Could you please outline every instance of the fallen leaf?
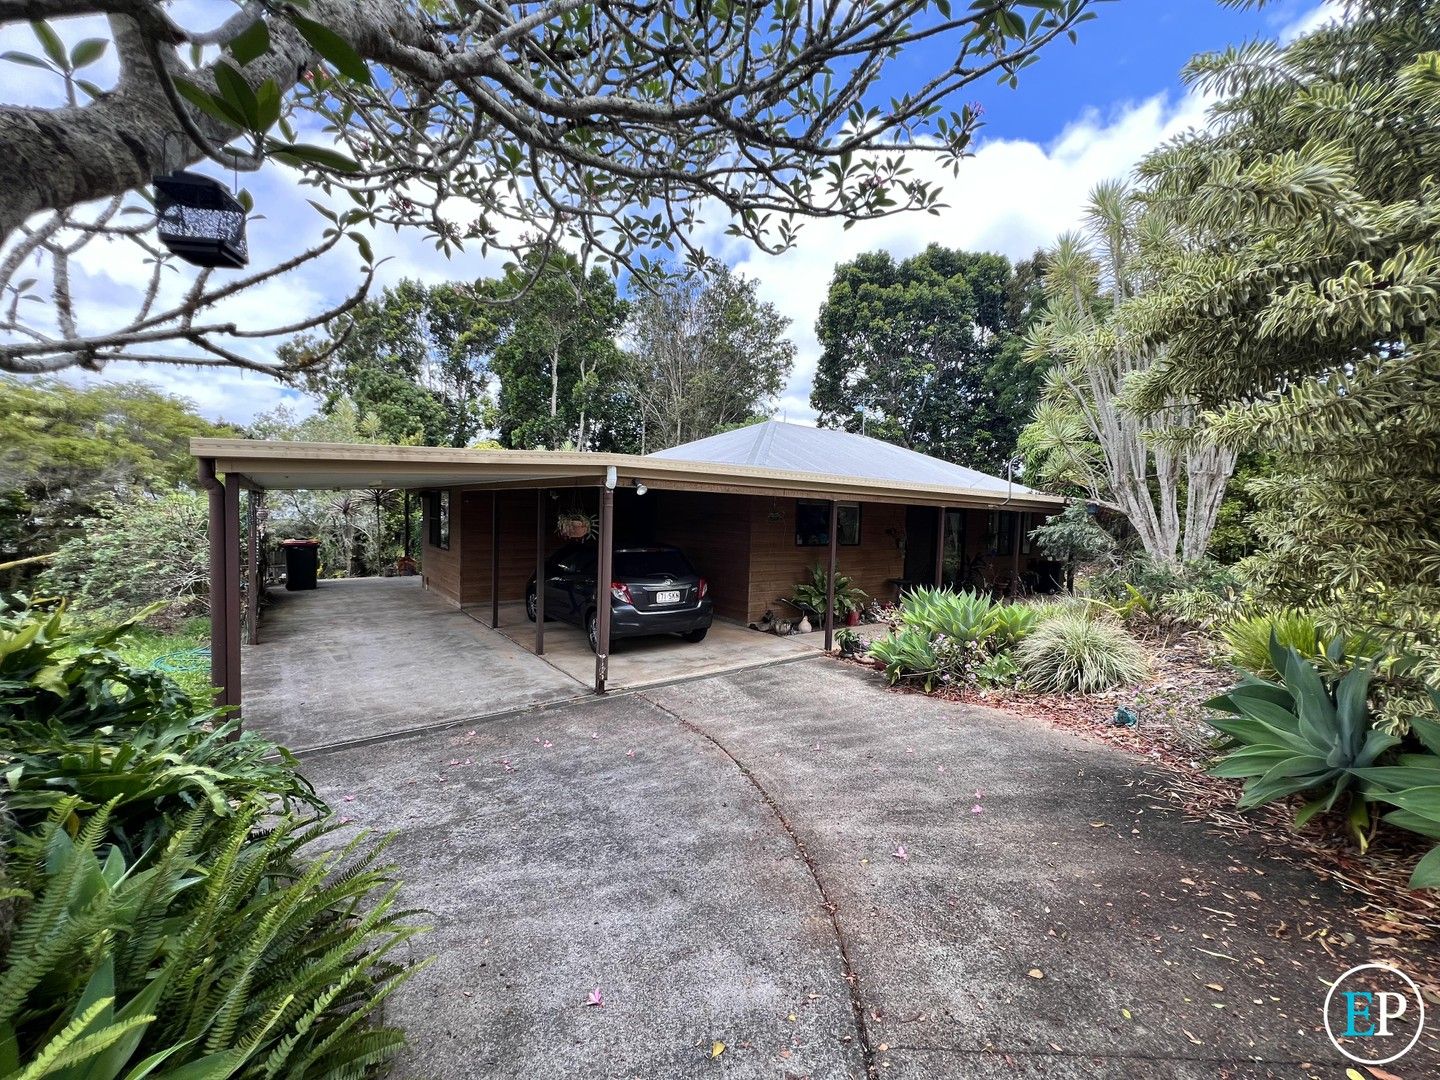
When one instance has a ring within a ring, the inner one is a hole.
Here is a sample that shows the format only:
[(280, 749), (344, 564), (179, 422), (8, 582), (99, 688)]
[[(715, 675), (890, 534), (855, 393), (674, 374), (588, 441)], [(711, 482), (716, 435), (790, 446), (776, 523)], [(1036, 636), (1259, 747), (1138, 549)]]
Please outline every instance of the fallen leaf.
[(1186, 1029), (1181, 1029), (1191, 1043), (1195, 1045), (1203, 1045), (1202, 1041), (1194, 1036), (1195, 1035)]
[(1121, 1011), (1122, 1015), (1125, 1019), (1129, 1020), (1133, 1018), (1131, 1013), (1128, 1008), (1122, 1008)]
[(1110, 823), (1102, 821), (1096, 822), (1092, 821), (1089, 825), (1093, 828), (1101, 828), (1110, 827)]
[(1385, 1069), (1372, 1065), (1366, 1065), (1365, 1068), (1376, 1080), (1402, 1080), (1399, 1076)]
[(1224, 992), (1224, 985), (1217, 983), (1206, 983), (1206, 988), (1216, 992)]
[(1038, 968), (1032, 968), (1026, 973), (1030, 978), (1039, 980), (1044, 978), (1044, 972)]
[(787, 1015), (786, 1020), (792, 1023), (797, 1022), (797, 1016), (793, 1013)]
[(720, 1041), (716, 1041), (712, 1043), (710, 1058), (715, 1059), (722, 1055), (726, 1048), (726, 1044)]

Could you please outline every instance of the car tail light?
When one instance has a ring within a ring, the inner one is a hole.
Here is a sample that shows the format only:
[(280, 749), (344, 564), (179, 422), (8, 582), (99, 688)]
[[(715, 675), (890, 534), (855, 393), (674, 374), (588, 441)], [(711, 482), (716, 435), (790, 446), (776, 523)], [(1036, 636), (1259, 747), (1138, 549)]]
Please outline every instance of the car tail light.
[(698, 597), (701, 599), (705, 598), (708, 593), (708, 581), (702, 577), (699, 579), (698, 590)]
[(611, 593), (615, 600), (628, 604), (633, 604), (633, 598), (628, 585), (622, 582), (612, 581), (610, 587)]

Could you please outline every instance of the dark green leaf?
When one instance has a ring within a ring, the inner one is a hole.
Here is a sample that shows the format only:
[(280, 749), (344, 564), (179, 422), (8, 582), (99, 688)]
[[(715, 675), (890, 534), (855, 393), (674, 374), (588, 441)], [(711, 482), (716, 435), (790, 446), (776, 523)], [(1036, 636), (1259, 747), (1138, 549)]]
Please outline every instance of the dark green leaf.
[(101, 58), (108, 49), (109, 40), (101, 38), (89, 38), (81, 41), (74, 46), (70, 53), (70, 63), (73, 69), (78, 69), (93, 63)]
[(40, 43), (45, 53), (55, 65), (63, 70), (69, 70), (69, 58), (60, 37), (45, 20), (33, 20), (30, 25), (37, 39)]
[(12, 50), (0, 54), (0, 60), (48, 70), (53, 70), (50, 64), (40, 58), (27, 53)]
[(299, 33), (320, 55), (340, 72), (355, 81), (367, 85), (371, 83), (370, 73), (364, 61), (349, 43), (333, 30), (317, 22), (293, 13), (290, 18)]
[(229, 43), (228, 49), (231, 55), (242, 67), (270, 51), (271, 43), (268, 27), (263, 19), (258, 19)]

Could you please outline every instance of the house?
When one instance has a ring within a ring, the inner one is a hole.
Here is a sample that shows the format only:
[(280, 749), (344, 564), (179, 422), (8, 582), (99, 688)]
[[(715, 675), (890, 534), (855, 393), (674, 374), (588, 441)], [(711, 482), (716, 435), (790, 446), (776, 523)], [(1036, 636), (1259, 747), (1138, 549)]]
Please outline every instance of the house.
[[(744, 624), (776, 610), (816, 563), (835, 566), (873, 599), (894, 599), (907, 584), (985, 584), (1002, 591), (1037, 569), (1028, 551), (1028, 530), (1063, 506), (1063, 499), (865, 436), (771, 420), (647, 455), (196, 439), (191, 442), (211, 503), (213, 678), (227, 691), (221, 702), (238, 705), (240, 634), (229, 629), (245, 620), (254, 636), (256, 612), (240, 610), (240, 490), (390, 488), (421, 493), (423, 512), (420, 564), (425, 588), (455, 606), (489, 611), (489, 625), (499, 626), (502, 606), (522, 602), (526, 584), (546, 556), (566, 542), (556, 533), (556, 518), (569, 511), (592, 515), (598, 525), (602, 579), (608, 574), (608, 551), (628, 543), (668, 543), (683, 549), (708, 582), (718, 617)], [(605, 691), (609, 611), (603, 613), (594, 689)], [(543, 653), (545, 626), (536, 624), (534, 652)]]

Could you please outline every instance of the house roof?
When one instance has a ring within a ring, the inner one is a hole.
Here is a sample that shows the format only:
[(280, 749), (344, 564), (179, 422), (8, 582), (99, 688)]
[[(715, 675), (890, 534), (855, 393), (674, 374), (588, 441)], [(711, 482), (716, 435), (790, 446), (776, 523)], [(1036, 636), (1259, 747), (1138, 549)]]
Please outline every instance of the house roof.
[(903, 485), (920, 484), (991, 492), (999, 496), (1041, 494), (1033, 489), (887, 442), (854, 433), (768, 420), (649, 454), (659, 459), (748, 466), (831, 475), (844, 478), (891, 481)]
[(918, 455), (921, 460), (954, 472), (914, 472), (908, 477), (845, 474), (825, 465), (819, 471), (666, 457), (591, 452), (462, 449), (431, 447), (200, 438), (190, 440), (192, 456), (213, 461), (217, 472), (239, 477), (242, 484), (261, 489), (312, 489), (549, 488), (643, 484), (651, 488), (803, 498), (822, 498), (959, 507), (1007, 506), (1012, 509), (1053, 512), (1064, 506), (1064, 500), (1016, 485), (1008, 495), (1003, 481)]

